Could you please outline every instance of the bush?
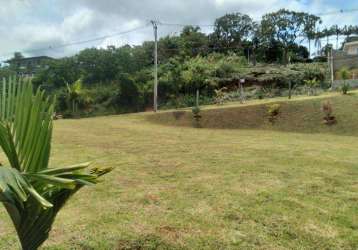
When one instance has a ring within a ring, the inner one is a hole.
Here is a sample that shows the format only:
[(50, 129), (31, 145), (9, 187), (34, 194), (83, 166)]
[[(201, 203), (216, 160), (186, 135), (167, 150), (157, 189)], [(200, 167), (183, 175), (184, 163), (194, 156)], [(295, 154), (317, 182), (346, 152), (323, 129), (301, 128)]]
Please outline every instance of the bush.
[(271, 123), (275, 123), (274, 122), (280, 113), (281, 107), (281, 105), (279, 104), (270, 104), (272, 105), (268, 105), (268, 109), (267, 112), (269, 116), (269, 120)]
[(317, 95), (317, 87), (319, 86), (319, 82), (318, 82), (315, 77), (314, 79), (308, 80), (304, 80), (305, 84), (305, 85), (308, 89), (308, 95)]
[(224, 103), (226, 100), (226, 95), (224, 91), (225, 91), (228, 89), (225, 87), (222, 88), (217, 90), (215, 90), (215, 103), (219, 105), (225, 104)]
[(258, 87), (255, 91), (255, 95), (257, 99), (261, 100), (264, 99), (265, 95), (264, 96), (264, 92), (262, 88), (263, 87)]
[(350, 90), (350, 85), (348, 83), (344, 82), (341, 87), (341, 91), (343, 95), (347, 95), (349, 90)]
[(324, 114), (324, 124), (328, 125), (332, 125), (336, 123), (337, 122), (335, 116), (333, 116), (333, 110), (331, 102), (327, 101), (326, 101), (322, 103), (322, 111)]
[(344, 67), (345, 68), (343, 68), (339, 71), (339, 75), (341, 79), (345, 81), (345, 80), (349, 79), (350, 73), (348, 69)]
[(201, 127), (200, 125), (200, 121), (202, 117), (200, 114), (201, 112), (201, 110), (199, 106), (196, 106), (192, 108), (192, 112), (194, 121), (194, 127), (198, 127), (197, 128)]

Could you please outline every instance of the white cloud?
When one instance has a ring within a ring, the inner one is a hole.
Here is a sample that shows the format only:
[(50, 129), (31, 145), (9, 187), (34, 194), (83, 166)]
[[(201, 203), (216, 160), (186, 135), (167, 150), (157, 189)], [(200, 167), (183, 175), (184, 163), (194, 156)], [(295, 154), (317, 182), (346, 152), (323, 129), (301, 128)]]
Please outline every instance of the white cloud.
[[(37, 0), (14, 0), (10, 1), (0, 0), (1, 5), (0, 12), (0, 55), (10, 53), (54, 46), (75, 41), (80, 41), (110, 34), (144, 25), (151, 19), (157, 19), (164, 22), (192, 24), (204, 24), (213, 23), (216, 18), (231, 12), (240, 12), (250, 14), (256, 21), (265, 13), (274, 11), (280, 8), (285, 8), (316, 13), (327, 12), (341, 8), (338, 3), (332, 5), (326, 0), (216, 0), (143, 0), (139, 1), (117, 0), (100, 1), (96, 0), (63, 0), (59, 1)], [(153, 30), (149, 28), (121, 36), (118, 36), (87, 44), (37, 52), (36, 54), (44, 54), (56, 56), (62, 56), (72, 54), (85, 47), (105, 47), (112, 44), (119, 46), (125, 44), (138, 44), (145, 40), (153, 40)], [(327, 16), (323, 18), (326, 25), (339, 24), (356, 24), (358, 19), (354, 13), (346, 13), (348, 14)], [(180, 32), (181, 27), (173, 27), (159, 26), (159, 36)], [(6, 60), (7, 55), (0, 58)]]

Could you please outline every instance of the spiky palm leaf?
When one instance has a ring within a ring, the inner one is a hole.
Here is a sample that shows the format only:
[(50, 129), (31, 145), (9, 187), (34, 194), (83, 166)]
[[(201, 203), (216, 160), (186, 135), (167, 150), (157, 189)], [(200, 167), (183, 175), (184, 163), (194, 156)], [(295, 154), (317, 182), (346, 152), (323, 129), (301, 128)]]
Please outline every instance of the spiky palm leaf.
[(52, 119), (54, 107), (53, 99), (45, 98), (44, 92), (37, 90), (34, 95), (31, 81), (19, 80), (12, 78), (4, 81), (1, 89), (0, 104), (0, 145), (9, 161), (9, 166), (0, 166), (0, 200), (4, 205), (13, 222), (23, 249), (30, 250), (36, 249), (48, 238), (49, 232), (56, 216), (67, 200), (83, 186), (97, 183), (98, 177), (110, 171), (110, 169), (85, 171), (90, 163), (85, 163), (63, 168), (48, 168), (50, 153), (52, 130)]

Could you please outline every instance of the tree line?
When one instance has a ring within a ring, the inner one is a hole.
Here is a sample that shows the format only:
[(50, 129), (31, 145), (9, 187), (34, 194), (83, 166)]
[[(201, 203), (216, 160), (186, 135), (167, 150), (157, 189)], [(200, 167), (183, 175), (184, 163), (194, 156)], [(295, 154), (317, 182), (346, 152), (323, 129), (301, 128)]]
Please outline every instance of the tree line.
[[(250, 67), (249, 63), (255, 65), (259, 63), (276, 63), (285, 64), (297, 62), (311, 62), (310, 55), (312, 42), (320, 49), (321, 40), (325, 38), (328, 42), (333, 35), (338, 39), (342, 35), (348, 37), (358, 33), (358, 26), (334, 26), (322, 29), (322, 22), (321, 17), (307, 13), (281, 9), (281, 10), (263, 15), (260, 22), (255, 22), (248, 14), (236, 13), (227, 14), (215, 20), (213, 31), (209, 34), (205, 33), (197, 26), (185, 26), (179, 34), (166, 36), (159, 39), (158, 46), (160, 93), (164, 97), (186, 95), (199, 86), (209, 96), (213, 94), (218, 84), (213, 84), (215, 79), (227, 78), (234, 73), (240, 73), (244, 67)], [(66, 96), (72, 96), (69, 90), (74, 83), (82, 87), (82, 92), (89, 92), (93, 89), (94, 94), (85, 97), (88, 103), (104, 103), (112, 107), (132, 110), (141, 110), (145, 107), (150, 105), (152, 92), (152, 73), (154, 41), (145, 41), (141, 45), (135, 46), (126, 45), (119, 47), (110, 46), (106, 48), (90, 48), (82, 50), (76, 55), (55, 60), (50, 62), (48, 67), (38, 72), (34, 78), (33, 83), (51, 92), (56, 92), (63, 100), (61, 109), (70, 109), (74, 106), (67, 103)], [(11, 69), (2, 67), (1, 74), (9, 74)], [(301, 45), (303, 39), (307, 41), (308, 47)], [(82, 108), (89, 106), (83, 103)]]

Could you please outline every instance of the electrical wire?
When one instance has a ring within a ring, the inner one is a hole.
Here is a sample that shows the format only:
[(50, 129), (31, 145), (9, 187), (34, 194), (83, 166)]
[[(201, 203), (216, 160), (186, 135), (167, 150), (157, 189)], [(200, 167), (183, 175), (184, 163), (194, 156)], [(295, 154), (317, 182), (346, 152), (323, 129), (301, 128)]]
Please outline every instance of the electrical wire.
[[(134, 32), (145, 28), (149, 26), (148, 25), (147, 23), (146, 25), (140, 26), (132, 29), (119, 32), (106, 35), (86, 40), (83, 40), (66, 43), (58, 45), (50, 46), (46, 48), (33, 49), (29, 50), (19, 51), (22, 53), (32, 53), (49, 50), (62, 48), (71, 46), (89, 43), (102, 40), (113, 37), (120, 36)], [(11, 55), (13, 55), (9, 53), (7, 54), (1, 55), (0, 57), (5, 57)]]
[[(49, 50), (62, 48), (89, 43), (103, 40), (109, 38), (123, 35), (140, 30), (141, 29), (148, 27), (149, 24), (148, 24), (128, 30), (120, 32), (102, 36), (93, 38), (91, 39), (71, 42), (58, 45), (51, 45), (45, 48), (41, 48), (21, 51), (19, 52), (23, 53), (33, 53), (43, 51), (47, 51)], [(158, 25), (169, 26), (176, 26), (183, 27), (187, 26), (202, 27), (213, 27), (216, 25), (214, 24), (191, 24), (175, 23), (161, 22), (157, 22)], [(350, 9), (341, 9), (341, 10), (322, 13), (318, 13), (315, 15), (319, 16), (323, 16), (340, 14), (356, 12), (358, 11), (358, 8), (354, 8)], [(13, 55), (11, 54), (13, 53), (8, 53), (6, 54), (0, 55), (0, 57), (5, 57)], [(303, 37), (304, 37), (304, 35), (300, 35), (296, 38)], [(323, 40), (326, 38), (320, 38), (319, 40)], [(314, 40), (318, 40), (319, 39), (312, 39)]]

